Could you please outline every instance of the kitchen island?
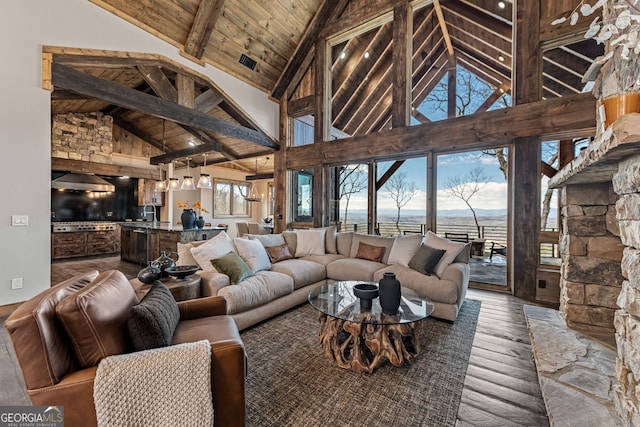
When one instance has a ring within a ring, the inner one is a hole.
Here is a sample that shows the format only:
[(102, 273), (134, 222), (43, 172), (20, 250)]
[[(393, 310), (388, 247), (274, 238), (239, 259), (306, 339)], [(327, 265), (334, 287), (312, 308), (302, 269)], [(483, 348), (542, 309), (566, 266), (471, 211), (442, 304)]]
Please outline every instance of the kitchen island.
[(121, 259), (143, 265), (147, 265), (149, 261), (157, 259), (164, 250), (167, 254), (177, 251), (177, 243), (186, 243), (201, 240), (207, 240), (215, 236), (221, 231), (226, 231), (228, 227), (208, 226), (184, 230), (182, 226), (161, 222), (120, 222), (121, 234)]

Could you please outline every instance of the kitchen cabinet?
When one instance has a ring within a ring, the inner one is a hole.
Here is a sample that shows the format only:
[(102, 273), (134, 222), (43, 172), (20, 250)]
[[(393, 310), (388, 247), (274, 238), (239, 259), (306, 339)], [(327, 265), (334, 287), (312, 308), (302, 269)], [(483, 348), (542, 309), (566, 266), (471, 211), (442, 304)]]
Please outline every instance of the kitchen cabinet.
[(141, 206), (147, 205), (158, 206), (163, 206), (164, 196), (163, 192), (156, 191), (156, 181), (149, 179), (142, 179), (142, 178), (138, 180), (138, 205)]
[(133, 224), (126, 224), (121, 226), (121, 259), (142, 265), (146, 265), (150, 261), (157, 259), (163, 251), (167, 253), (173, 252), (177, 252), (177, 244), (210, 239), (224, 229), (219, 227), (206, 227), (202, 229), (189, 230), (183, 231), (180, 226), (175, 228), (168, 225), (152, 226)]
[(116, 230), (109, 230), (105, 231), (85, 231), (54, 233), (51, 234), (51, 259), (61, 259), (86, 256), (117, 253), (120, 249), (120, 243), (119, 232)]

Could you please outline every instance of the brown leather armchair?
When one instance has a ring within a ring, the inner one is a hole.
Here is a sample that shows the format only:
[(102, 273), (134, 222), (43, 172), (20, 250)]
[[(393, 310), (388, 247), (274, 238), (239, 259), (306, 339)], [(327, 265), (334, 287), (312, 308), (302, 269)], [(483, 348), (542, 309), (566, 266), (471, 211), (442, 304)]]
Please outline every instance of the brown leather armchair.
[[(65, 281), (43, 292), (21, 305), (4, 323), (10, 334), (32, 403), (41, 406), (64, 406), (66, 426), (89, 426), (97, 424), (93, 396), (93, 387), (97, 366), (81, 368), (74, 351), (71, 341), (56, 314), (56, 305), (66, 297), (80, 291), (93, 282), (105, 277), (106, 272), (99, 275), (96, 270)], [(178, 302), (180, 313), (180, 321), (174, 333), (173, 345), (207, 339), (211, 342), (211, 383), (215, 424), (221, 426), (244, 426), (246, 421), (245, 398), (246, 357), (243, 343), (233, 319), (226, 315), (226, 300), (221, 297), (208, 297), (199, 299)], [(122, 287), (125, 276), (118, 272), (106, 278)], [(113, 304), (111, 300), (101, 308), (108, 310)]]

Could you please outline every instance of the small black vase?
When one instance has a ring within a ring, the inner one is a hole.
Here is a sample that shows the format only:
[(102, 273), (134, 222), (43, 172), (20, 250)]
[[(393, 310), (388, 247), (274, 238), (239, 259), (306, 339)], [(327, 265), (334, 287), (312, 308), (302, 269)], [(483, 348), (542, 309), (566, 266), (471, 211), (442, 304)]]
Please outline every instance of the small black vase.
[(203, 217), (201, 216), (195, 221), (195, 225), (196, 225), (198, 229), (202, 229), (204, 227), (205, 221)]
[(384, 314), (393, 315), (397, 314), (397, 311), (400, 305), (401, 291), (400, 283), (396, 278), (395, 274), (387, 271), (379, 282), (379, 301)]

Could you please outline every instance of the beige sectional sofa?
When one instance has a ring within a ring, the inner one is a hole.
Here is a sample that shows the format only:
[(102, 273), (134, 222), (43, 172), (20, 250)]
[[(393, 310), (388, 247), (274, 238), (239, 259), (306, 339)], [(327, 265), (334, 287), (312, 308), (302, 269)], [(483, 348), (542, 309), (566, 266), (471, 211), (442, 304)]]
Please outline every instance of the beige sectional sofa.
[[(313, 288), (332, 281), (349, 280), (378, 282), (385, 272), (393, 272), (403, 286), (413, 289), (420, 295), (431, 299), (435, 305), (434, 317), (451, 321), (455, 320), (465, 297), (469, 279), (469, 247), (464, 244), (446, 241), (429, 232), (423, 243), (437, 246), (443, 243), (447, 250), (441, 261), (435, 269), (438, 274), (425, 275), (407, 265), (423, 242), (423, 237), (419, 235), (384, 237), (347, 232), (337, 233), (334, 226), (322, 229), (289, 231), (273, 235), (256, 235), (231, 240), (224, 232), (208, 241), (178, 244), (179, 265), (200, 265), (201, 271), (203, 296), (222, 295), (227, 301), (227, 313), (233, 317), (240, 331), (246, 328), (307, 301), (308, 294)], [(231, 251), (235, 251), (250, 267), (252, 275), (232, 284), (229, 276), (216, 270), (209, 259), (218, 258)], [(266, 248), (281, 247), (285, 244), (293, 258), (271, 262)], [(382, 251), (382, 257), (377, 261), (362, 258), (362, 248)]]

